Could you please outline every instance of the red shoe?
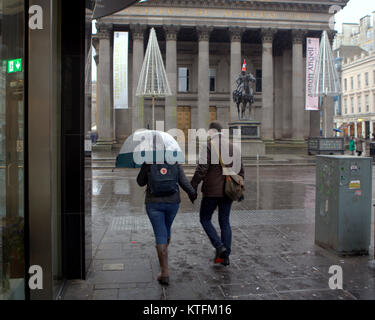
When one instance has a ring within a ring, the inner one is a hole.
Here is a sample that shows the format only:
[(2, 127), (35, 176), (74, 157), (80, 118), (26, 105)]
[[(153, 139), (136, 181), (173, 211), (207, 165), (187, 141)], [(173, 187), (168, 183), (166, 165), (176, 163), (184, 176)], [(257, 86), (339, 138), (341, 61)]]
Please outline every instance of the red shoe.
[(223, 246), (220, 247), (216, 249), (216, 253), (214, 261), (215, 264), (221, 263), (225, 262), (224, 261), (226, 250), (227, 249)]

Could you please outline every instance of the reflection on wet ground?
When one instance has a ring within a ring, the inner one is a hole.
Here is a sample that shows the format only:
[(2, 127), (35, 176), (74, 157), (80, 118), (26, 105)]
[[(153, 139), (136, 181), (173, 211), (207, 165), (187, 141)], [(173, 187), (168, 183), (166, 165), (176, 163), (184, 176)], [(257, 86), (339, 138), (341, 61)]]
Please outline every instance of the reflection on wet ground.
[[(231, 217), (233, 233), (233, 250), (230, 267), (213, 265), (211, 260), (214, 252), (199, 223), (199, 199), (192, 205), (186, 195), (182, 193), (182, 203), (174, 224), (170, 254), (171, 286), (162, 288), (155, 279), (159, 271), (152, 230), (144, 209), (144, 189), (137, 186), (135, 179), (139, 170), (98, 170), (93, 172), (92, 230), (93, 250), (93, 259), (87, 281), (70, 281), (64, 294), (64, 299), (375, 299), (375, 271), (368, 268), (368, 257), (355, 257), (341, 258), (314, 245), (315, 170), (313, 166), (299, 167), (267, 167), (259, 169), (259, 177), (255, 167), (246, 167), (246, 201), (234, 204)], [(341, 265), (344, 273), (344, 290), (330, 290), (328, 284), (329, 275), (328, 270), (331, 265)], [(186, 169), (186, 174), (192, 176), (193, 169)]]

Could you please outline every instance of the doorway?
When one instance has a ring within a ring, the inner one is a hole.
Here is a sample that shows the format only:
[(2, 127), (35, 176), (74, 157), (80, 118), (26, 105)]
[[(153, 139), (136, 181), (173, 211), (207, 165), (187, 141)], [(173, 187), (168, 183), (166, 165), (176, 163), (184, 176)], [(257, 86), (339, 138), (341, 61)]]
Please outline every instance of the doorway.
[(209, 116), (210, 122), (216, 121), (217, 119), (217, 108), (215, 106), (211, 106), (209, 112)]
[(187, 143), (188, 135), (188, 131), (191, 127), (191, 108), (188, 106), (181, 106), (177, 107), (177, 128), (183, 131), (185, 136), (185, 140)]

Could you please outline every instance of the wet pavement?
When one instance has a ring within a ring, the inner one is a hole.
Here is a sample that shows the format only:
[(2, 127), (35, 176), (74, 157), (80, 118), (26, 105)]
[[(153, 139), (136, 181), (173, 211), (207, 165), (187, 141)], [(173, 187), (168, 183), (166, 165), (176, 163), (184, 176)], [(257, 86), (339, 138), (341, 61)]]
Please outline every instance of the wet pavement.
[[(233, 205), (231, 217), (233, 236), (231, 266), (213, 265), (212, 260), (214, 251), (200, 225), (198, 213), (200, 198), (192, 205), (186, 195), (182, 193), (182, 203), (174, 224), (169, 254), (170, 274), (170, 286), (161, 287), (156, 280), (159, 270), (152, 229), (144, 209), (144, 190), (136, 185), (135, 178), (139, 170), (125, 169), (117, 170), (113, 173), (109, 170), (94, 170), (93, 175), (92, 229), (93, 261), (86, 281), (68, 281), (62, 299), (124, 299), (128, 300), (220, 299), (331, 299), (375, 299), (375, 270), (368, 268), (369, 257), (339, 257), (314, 245), (315, 170), (315, 166), (283, 167), (274, 166), (259, 169), (259, 180), (256, 167), (246, 167), (246, 200)], [(331, 265), (339, 265), (343, 268), (344, 290), (331, 290), (328, 283), (330, 275), (328, 271)], [(188, 168), (185, 173), (192, 176), (193, 170)], [(217, 215), (213, 215), (217, 227)]]

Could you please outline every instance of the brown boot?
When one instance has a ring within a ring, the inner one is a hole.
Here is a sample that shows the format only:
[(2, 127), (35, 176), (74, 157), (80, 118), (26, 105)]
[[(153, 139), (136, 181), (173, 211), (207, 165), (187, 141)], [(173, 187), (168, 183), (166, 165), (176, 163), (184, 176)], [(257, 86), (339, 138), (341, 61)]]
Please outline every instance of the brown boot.
[(163, 245), (158, 245), (156, 246), (161, 272), (158, 276), (158, 281), (162, 284), (168, 285), (169, 283), (169, 279), (168, 260), (168, 245), (166, 244), (161, 244)]

